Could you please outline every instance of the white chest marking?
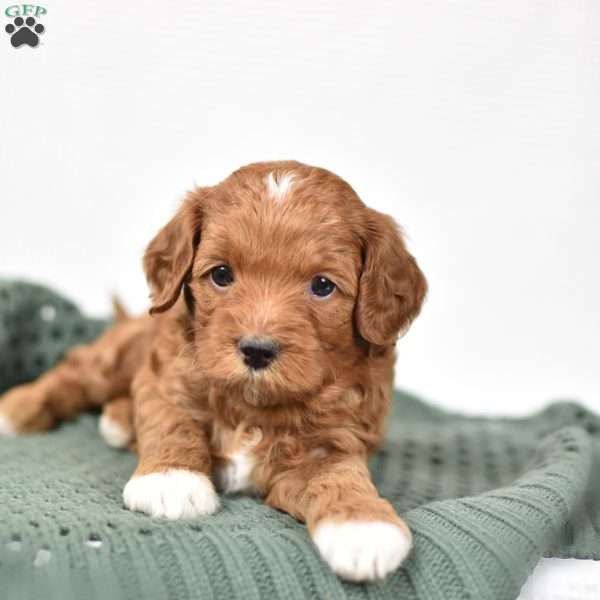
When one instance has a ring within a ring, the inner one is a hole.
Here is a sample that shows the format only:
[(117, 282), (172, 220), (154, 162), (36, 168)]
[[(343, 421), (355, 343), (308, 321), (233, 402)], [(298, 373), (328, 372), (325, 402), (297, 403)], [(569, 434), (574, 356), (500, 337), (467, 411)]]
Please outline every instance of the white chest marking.
[(218, 486), (224, 493), (247, 492), (257, 492), (252, 477), (252, 472), (255, 466), (256, 462), (252, 455), (243, 451), (238, 451), (229, 455), (227, 463), (217, 467), (215, 474), (216, 481)]

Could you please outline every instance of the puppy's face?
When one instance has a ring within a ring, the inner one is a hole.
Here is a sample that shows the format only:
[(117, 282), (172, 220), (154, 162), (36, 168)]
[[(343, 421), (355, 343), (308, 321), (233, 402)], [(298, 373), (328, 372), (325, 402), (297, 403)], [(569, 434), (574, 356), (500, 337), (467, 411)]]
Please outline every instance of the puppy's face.
[(301, 396), (319, 389), (326, 378), (335, 376), (336, 363), (355, 346), (352, 322), (361, 266), (360, 244), (349, 223), (345, 208), (327, 198), (302, 193), (302, 181), (291, 174), (281, 174), (278, 183), (259, 182), (253, 193), (245, 196), (233, 187), (227, 200), (207, 211), (190, 281), (190, 287), (197, 304), (195, 311), (197, 327), (198, 364), (210, 378), (242, 389), (247, 400), (252, 403), (272, 402), (279, 398)]
[(390, 219), (366, 208), (347, 184), (329, 172), (296, 163), (265, 163), (245, 167), (214, 188), (201, 188), (187, 197), (179, 213), (150, 244), (144, 261), (153, 291), (154, 311), (161, 312), (173, 306), (183, 286), (195, 345), (195, 364), (212, 382), (239, 393), (250, 405), (261, 406), (299, 400), (338, 378), (342, 370), (349, 370), (366, 351), (369, 344), (393, 345), (398, 334), (417, 314), (425, 292), (425, 281)]

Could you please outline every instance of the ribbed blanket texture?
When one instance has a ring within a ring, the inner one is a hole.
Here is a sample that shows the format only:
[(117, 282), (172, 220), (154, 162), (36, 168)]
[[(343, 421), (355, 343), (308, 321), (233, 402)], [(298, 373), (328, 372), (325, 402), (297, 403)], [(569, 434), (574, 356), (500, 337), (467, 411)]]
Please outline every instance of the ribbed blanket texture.
[[(539, 559), (544, 556), (600, 559), (600, 418), (575, 403), (555, 403), (540, 413), (524, 419), (476, 418), (441, 411), (408, 394), (397, 392), (385, 443), (371, 461), (371, 473), (379, 490), (407, 520), (414, 534), (415, 548), (401, 569), (381, 583), (348, 584), (335, 577), (320, 559), (302, 524), (252, 498), (237, 495), (224, 498), (222, 509), (215, 515), (184, 522), (166, 522), (124, 510), (120, 492), (135, 467), (135, 455), (107, 447), (97, 433), (97, 415), (86, 415), (51, 432), (16, 438), (0, 438), (0, 600), (88, 600), (295, 599), (514, 600)], [(95, 339), (107, 322), (86, 318), (72, 303), (40, 285), (2, 280), (0, 284), (0, 391), (33, 378), (54, 364), (69, 346)]]

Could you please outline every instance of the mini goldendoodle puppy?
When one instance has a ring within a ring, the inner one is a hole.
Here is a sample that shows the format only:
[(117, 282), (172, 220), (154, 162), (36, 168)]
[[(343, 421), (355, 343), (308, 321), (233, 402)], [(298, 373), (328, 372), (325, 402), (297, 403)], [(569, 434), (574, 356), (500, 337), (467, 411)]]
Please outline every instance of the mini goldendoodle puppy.
[(216, 186), (199, 188), (187, 195), (175, 217), (150, 242), (143, 263), (151, 289), (151, 315), (131, 319), (123, 315), (95, 344), (72, 350), (62, 363), (33, 383), (13, 389), (0, 399), (0, 432), (7, 434), (44, 430), (89, 408), (102, 405), (101, 433), (110, 445), (134, 448), (140, 461), (122, 496), (129, 509), (171, 519), (193, 518), (218, 511), (219, 501), (214, 484), (224, 492), (249, 492), (263, 496), (266, 503), (304, 521), (321, 555), (338, 575), (354, 581), (380, 579), (398, 567), (411, 548), (411, 532), (387, 501), (380, 497), (370, 479), (366, 460), (381, 440), (392, 391), (395, 342), (418, 314), (426, 293), (426, 281), (392, 219), (366, 207), (349, 185), (331, 172), (295, 162), (254, 163), (237, 171)]

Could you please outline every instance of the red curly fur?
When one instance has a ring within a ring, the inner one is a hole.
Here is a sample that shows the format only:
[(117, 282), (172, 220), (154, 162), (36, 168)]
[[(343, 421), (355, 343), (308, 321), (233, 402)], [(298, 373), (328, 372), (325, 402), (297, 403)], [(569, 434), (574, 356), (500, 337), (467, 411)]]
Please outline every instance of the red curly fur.
[[(32, 384), (11, 390), (0, 401), (0, 412), (17, 432), (40, 431), (89, 407), (105, 405), (104, 412), (128, 431), (133, 426), (139, 459), (135, 477), (178, 468), (209, 475), (239, 448), (247, 449), (253, 457), (252, 483), (267, 503), (306, 522), (312, 532), (321, 521), (386, 521), (408, 530), (388, 502), (379, 497), (368, 475), (367, 458), (381, 440), (392, 389), (395, 341), (418, 314), (426, 293), (426, 281), (392, 219), (366, 207), (347, 183), (330, 172), (295, 162), (255, 163), (238, 170), (218, 185), (190, 191), (176, 215), (150, 242), (143, 263), (152, 293), (151, 317), (122, 318), (93, 345), (72, 351), (64, 362)], [(236, 341), (246, 335), (273, 337), (282, 349), (272, 367), (252, 373), (242, 362)], [(313, 298), (307, 288), (315, 275), (326, 275), (338, 288), (327, 300)], [(228, 263), (236, 276), (232, 286), (220, 290), (209, 280), (212, 268)], [(267, 182), (269, 176), (294, 176), (285, 199), (272, 199)]]

